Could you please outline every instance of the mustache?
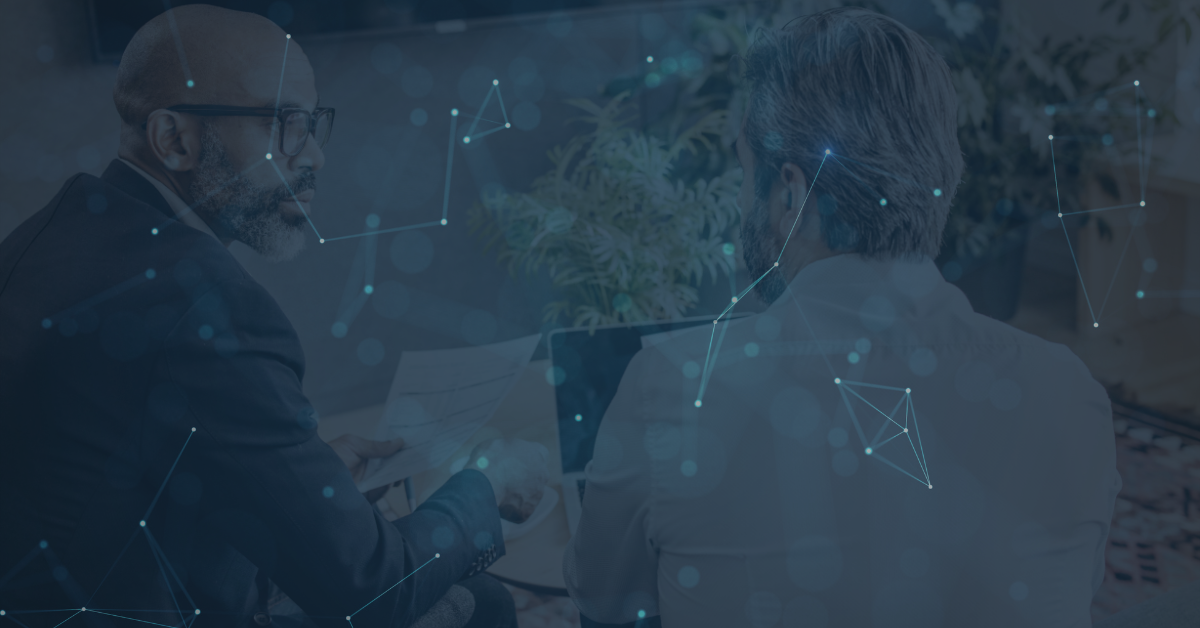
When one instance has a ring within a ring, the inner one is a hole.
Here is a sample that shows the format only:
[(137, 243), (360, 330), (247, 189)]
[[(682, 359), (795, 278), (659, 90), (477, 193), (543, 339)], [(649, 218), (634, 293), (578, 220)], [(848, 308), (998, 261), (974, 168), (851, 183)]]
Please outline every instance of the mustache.
[(276, 187), (271, 197), (271, 206), (277, 206), (281, 201), (290, 200), (293, 195), (297, 195), (310, 190), (315, 190), (316, 184), (316, 176), (310, 170), (302, 173), (289, 182), (283, 183)]
[(293, 181), (281, 186), (284, 193), (288, 193), (290, 187), (290, 194), (299, 194), (306, 191), (315, 190), (316, 184), (316, 175), (310, 171), (306, 171), (297, 176)]

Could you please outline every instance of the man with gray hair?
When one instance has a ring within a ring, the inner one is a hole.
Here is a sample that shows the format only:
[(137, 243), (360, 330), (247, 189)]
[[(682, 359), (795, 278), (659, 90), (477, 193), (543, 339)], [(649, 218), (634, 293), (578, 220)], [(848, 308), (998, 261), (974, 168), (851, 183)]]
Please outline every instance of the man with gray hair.
[(771, 305), (762, 314), (679, 333), (642, 350), (631, 363), (598, 431), (581, 516), (563, 563), (568, 588), (584, 616), (607, 624), (659, 617), (663, 626), (1091, 626), (1090, 601), (1104, 574), (1104, 547), (1118, 487), (1109, 399), (1070, 351), (973, 312), (963, 293), (945, 281), (932, 262), (963, 165), (955, 133), (957, 103), (948, 68), (928, 43), (896, 21), (862, 9), (835, 9), (796, 20), (777, 32), (762, 33), (745, 58), (749, 104), (735, 148), (745, 174), (741, 192), (743, 254), (758, 295)]

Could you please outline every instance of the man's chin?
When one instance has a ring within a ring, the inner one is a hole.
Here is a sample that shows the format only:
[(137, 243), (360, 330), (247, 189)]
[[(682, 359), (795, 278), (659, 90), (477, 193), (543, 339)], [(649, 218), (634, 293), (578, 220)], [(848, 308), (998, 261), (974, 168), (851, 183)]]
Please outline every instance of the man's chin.
[(305, 248), (307, 239), (305, 230), (300, 226), (294, 227), (290, 225), (273, 235), (274, 236), (251, 247), (268, 261), (273, 262), (281, 262), (293, 260)]

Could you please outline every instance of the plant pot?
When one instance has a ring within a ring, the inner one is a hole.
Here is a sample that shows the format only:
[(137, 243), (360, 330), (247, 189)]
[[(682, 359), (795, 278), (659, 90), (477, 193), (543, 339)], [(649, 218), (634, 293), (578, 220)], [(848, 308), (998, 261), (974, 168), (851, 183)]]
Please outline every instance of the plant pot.
[(944, 277), (963, 291), (975, 312), (1003, 321), (1011, 319), (1016, 314), (1021, 288), (1021, 278), (1024, 265), (1028, 228), (1023, 226), (1009, 232), (991, 248), (978, 257), (964, 256), (955, 256), (939, 264)]

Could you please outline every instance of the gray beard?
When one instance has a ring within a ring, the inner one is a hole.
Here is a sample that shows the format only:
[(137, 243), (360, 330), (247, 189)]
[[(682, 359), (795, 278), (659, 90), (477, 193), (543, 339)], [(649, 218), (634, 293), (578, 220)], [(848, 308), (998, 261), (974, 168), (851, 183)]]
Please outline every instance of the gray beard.
[(291, 223), (285, 220), (279, 208), (280, 202), (315, 186), (315, 177), (308, 172), (291, 183), (292, 192), (283, 184), (270, 188), (255, 186), (234, 169), (216, 132), (211, 126), (206, 125), (202, 135), (198, 164), (190, 190), (193, 199), (202, 199), (196, 208), (197, 212), (213, 219), (215, 230), (224, 236), (242, 242), (271, 262), (291, 260), (305, 247), (306, 239), (303, 222)]
[(773, 267), (780, 253), (770, 243), (774, 241), (774, 235), (768, 219), (767, 199), (761, 199), (756, 196), (753, 207), (742, 230), (743, 257), (753, 281), (766, 274), (753, 290), (759, 298), (767, 304), (771, 304), (781, 296), (788, 286), (779, 268)]

